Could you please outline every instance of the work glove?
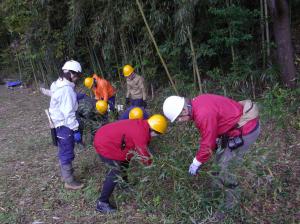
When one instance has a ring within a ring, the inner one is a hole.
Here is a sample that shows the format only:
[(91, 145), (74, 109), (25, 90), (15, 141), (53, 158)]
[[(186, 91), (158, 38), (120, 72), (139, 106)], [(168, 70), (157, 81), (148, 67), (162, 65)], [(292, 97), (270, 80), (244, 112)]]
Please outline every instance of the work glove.
[(126, 104), (127, 107), (130, 103), (130, 98), (126, 98), (125, 104)]
[(74, 133), (74, 141), (77, 143), (81, 143), (82, 141), (82, 137), (80, 132), (78, 131), (80, 130), (76, 130)]
[(145, 100), (144, 99), (141, 106), (145, 108), (147, 107), (147, 104)]
[(199, 162), (195, 157), (189, 168), (189, 173), (194, 176), (197, 174), (201, 166), (201, 162)]
[(43, 95), (50, 96), (50, 98), (52, 94), (51, 91), (48, 89), (46, 89), (42, 87), (40, 87), (40, 90)]

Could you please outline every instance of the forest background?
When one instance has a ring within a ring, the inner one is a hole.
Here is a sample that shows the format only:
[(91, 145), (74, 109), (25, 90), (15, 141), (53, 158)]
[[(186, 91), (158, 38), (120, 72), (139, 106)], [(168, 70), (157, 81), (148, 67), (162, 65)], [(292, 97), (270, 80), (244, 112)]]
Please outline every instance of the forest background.
[[(299, 191), (296, 187), (297, 181), (294, 175), (299, 175), (299, 164), (296, 158), (299, 138), (300, 120), (299, 116), (300, 22), (300, 1), (274, 0), (249, 1), (243, 0), (172, 0), (168, 1), (150, 0), (112, 0), (2, 0), (0, 4), (0, 81), (19, 80), (32, 89), (37, 89), (42, 83), (48, 87), (57, 77), (62, 65), (66, 60), (73, 59), (79, 61), (82, 65), (85, 78), (95, 72), (111, 81), (118, 88), (117, 102), (121, 104), (125, 102), (125, 81), (122, 75), (122, 65), (132, 64), (138, 73), (145, 78), (150, 96), (149, 103), (152, 112), (159, 112), (164, 98), (173, 93), (191, 97), (203, 92), (215, 93), (228, 96), (238, 100), (250, 98), (260, 103), (263, 123), (266, 131), (276, 130), (276, 141), (272, 142), (273, 137), (270, 133), (263, 136), (250, 160), (258, 161), (254, 164), (249, 163), (241, 171), (241, 175), (245, 175), (245, 187), (244, 205), (236, 216), (229, 218), (229, 222), (252, 222), (279, 223), (284, 220), (290, 223), (299, 221)], [(183, 136), (180, 130), (172, 131), (162, 143), (158, 163), (148, 174), (148, 178), (159, 179), (158, 183), (152, 182), (149, 189), (147, 177), (134, 187), (135, 193), (128, 196), (136, 199), (143, 214), (153, 211), (150, 216), (146, 216), (145, 223), (159, 220), (166, 223), (196, 222), (201, 217), (210, 217), (209, 209), (215, 209), (222, 196), (219, 192), (211, 195), (205, 191), (211, 176), (203, 174), (192, 181), (186, 175), (186, 167), (197, 147), (197, 131), (189, 126), (180, 126), (181, 130), (185, 130), (187, 134)], [(84, 197), (97, 199), (97, 182), (94, 178)], [(11, 216), (6, 211), (0, 218), (16, 220), (19, 216)], [(201, 179), (201, 184), (195, 189), (189, 189), (189, 185), (196, 185)], [(135, 172), (132, 180), (145, 173)], [(180, 151), (179, 147), (188, 149), (186, 153)], [(282, 157), (287, 159), (278, 163), (277, 159)], [(213, 168), (213, 164), (209, 164), (207, 171)], [(172, 189), (172, 199), (167, 197)], [(174, 144), (174, 139), (178, 139), (179, 145)], [(163, 181), (162, 187), (158, 187), (160, 181)], [(171, 154), (172, 147), (177, 148)], [(285, 166), (279, 164), (294, 164)], [(270, 149), (274, 150), (271, 156)]]

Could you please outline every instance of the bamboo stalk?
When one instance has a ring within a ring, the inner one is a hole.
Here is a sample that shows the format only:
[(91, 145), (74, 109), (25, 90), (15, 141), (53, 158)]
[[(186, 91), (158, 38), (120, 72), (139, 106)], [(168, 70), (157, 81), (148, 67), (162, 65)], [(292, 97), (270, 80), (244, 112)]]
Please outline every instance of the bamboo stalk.
[(19, 57), (17, 52), (16, 51), (17, 64), (18, 64), (19, 76), (19, 80), (21, 81), (22, 76), (20, 62), (19, 61)]
[(122, 33), (120, 31), (121, 48), (122, 46), (123, 55), (125, 59), (125, 63), (128, 63), (127, 53), (126, 52), (125, 43), (124, 42)]
[(267, 58), (269, 61), (270, 53), (270, 40), (269, 29), (268, 14), (267, 4), (267, 0), (262, 0), (264, 1), (264, 6), (265, 18), (265, 22), (266, 36), (266, 40), (267, 54)]
[(265, 0), (260, 0), (260, 26), (261, 30), (262, 46), (262, 52), (263, 60), (262, 65), (264, 70), (266, 66), (266, 64), (265, 43), (265, 34), (264, 29), (265, 31), (264, 24), (264, 3), (263, 1)]
[[(100, 70), (102, 76), (104, 76), (104, 74), (103, 70), (101, 66), (98, 58), (94, 47), (92, 46), (93, 53), (93, 54), (95, 58), (96, 63), (98, 67)], [(92, 41), (90, 39), (91, 45), (92, 45)]]
[(43, 67), (42, 65), (42, 61), (41, 63), (38, 63), (38, 65), (40, 69), (40, 71), (42, 75), (43, 80), (43, 84), (46, 84), (46, 80)]
[[(232, 62), (234, 67), (235, 67), (235, 52), (233, 44), (230, 45), (230, 46), (232, 58)], [(232, 30), (230, 26), (230, 24), (228, 21), (229, 38), (232, 39)], [(226, 4), (228, 8), (232, 3), (232, 1), (228, 0), (230, 1), (226, 1)]]
[(88, 50), (88, 51), (91, 61), (93, 69), (94, 72), (97, 73), (97, 70), (94, 59), (94, 55), (91, 49), (88, 38), (86, 36), (85, 38), (86, 43)]
[(199, 89), (201, 95), (203, 92), (202, 87), (200, 74), (199, 69), (197, 63), (195, 51), (192, 39), (192, 35), (190, 31), (189, 27), (187, 27), (188, 35), (191, 49), (192, 53), (193, 66), (197, 76)]
[(30, 62), (33, 74), (36, 86), (36, 89), (40, 88), (38, 86), (38, 84), (37, 78), (35, 72), (34, 68), (35, 70), (33, 62), (31, 57), (28, 58), (30, 58)]
[(119, 65), (118, 58), (115, 45), (113, 46), (113, 50), (115, 58), (117, 65), (117, 71), (119, 79), (121, 85), (124, 86), (125, 84), (126, 83), (123, 84), (121, 76), (119, 70)]
[(143, 18), (144, 22), (146, 26), (151, 39), (156, 49), (158, 55), (165, 70), (173, 88), (176, 94), (179, 95), (179, 94), (175, 85), (169, 72), (165, 62), (160, 52), (155, 39), (149, 26), (144, 14), (141, 4), (140, 4), (139, 0), (136, 0), (136, 2), (138, 6), (140, 12)]

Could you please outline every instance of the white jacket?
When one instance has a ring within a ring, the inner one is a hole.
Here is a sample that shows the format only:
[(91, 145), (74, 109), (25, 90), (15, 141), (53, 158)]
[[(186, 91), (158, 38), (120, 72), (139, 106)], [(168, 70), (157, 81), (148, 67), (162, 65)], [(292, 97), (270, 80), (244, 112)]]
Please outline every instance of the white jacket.
[(78, 121), (76, 119), (75, 113), (78, 108), (78, 105), (75, 91), (74, 90), (75, 84), (71, 82), (64, 78), (63, 79), (59, 78), (58, 80), (52, 83), (50, 88), (51, 92), (51, 98), (49, 110), (50, 116), (54, 124), (55, 128), (61, 126), (65, 126), (73, 130), (77, 130), (79, 125)]

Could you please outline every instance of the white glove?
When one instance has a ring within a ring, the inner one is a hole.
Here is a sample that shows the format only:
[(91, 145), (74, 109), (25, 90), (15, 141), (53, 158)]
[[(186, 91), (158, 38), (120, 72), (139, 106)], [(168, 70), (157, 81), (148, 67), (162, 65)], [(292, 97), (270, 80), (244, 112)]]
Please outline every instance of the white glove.
[(194, 158), (192, 163), (191, 164), (189, 168), (189, 173), (194, 176), (195, 176), (200, 168), (200, 167), (202, 163), (200, 162), (195, 158)]
[(48, 89), (42, 88), (41, 86), (40, 90), (42, 94), (46, 95), (51, 97), (52, 94), (50, 90)]

